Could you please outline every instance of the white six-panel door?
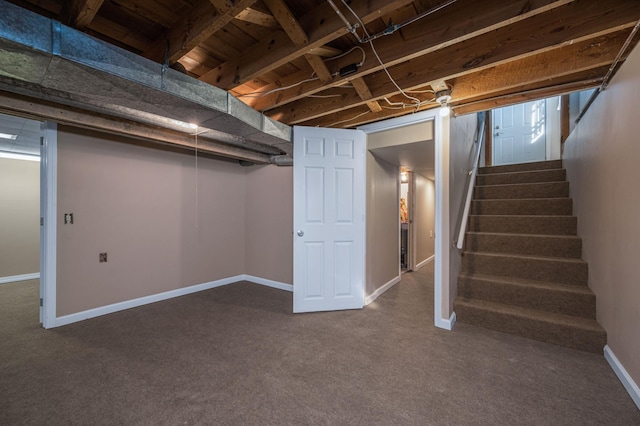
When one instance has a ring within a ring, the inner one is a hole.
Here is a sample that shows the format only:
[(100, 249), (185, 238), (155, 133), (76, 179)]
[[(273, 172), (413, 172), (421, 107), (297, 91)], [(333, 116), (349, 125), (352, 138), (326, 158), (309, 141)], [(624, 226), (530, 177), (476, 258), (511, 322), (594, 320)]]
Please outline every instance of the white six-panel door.
[(353, 130), (317, 128), (296, 126), (294, 132), (294, 313), (362, 308), (364, 303), (365, 206), (366, 200), (365, 188), (366, 170), (366, 137), (363, 131)]
[(500, 165), (539, 161), (544, 161), (546, 156), (546, 127), (545, 100), (540, 100), (494, 109), (493, 114), (493, 124), (494, 128), (493, 135), (493, 165)]

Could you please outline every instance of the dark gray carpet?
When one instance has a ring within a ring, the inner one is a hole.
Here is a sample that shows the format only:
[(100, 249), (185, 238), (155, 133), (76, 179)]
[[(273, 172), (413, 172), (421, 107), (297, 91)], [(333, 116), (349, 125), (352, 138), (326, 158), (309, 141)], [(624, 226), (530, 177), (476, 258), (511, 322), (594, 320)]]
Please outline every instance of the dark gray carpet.
[(286, 425), (290, 424), (417, 425), (640, 425), (640, 413), (602, 356), (555, 346), (459, 323), (453, 332), (435, 329), (432, 318), (433, 268), (429, 266), (418, 272), (405, 274), (403, 281), (362, 311), (292, 315), (292, 294), (249, 283), (235, 284), (50, 330), (40, 329), (37, 314), (37, 281), (0, 285), (0, 425), (138, 424), (143, 425), (211, 424), (222, 425)]

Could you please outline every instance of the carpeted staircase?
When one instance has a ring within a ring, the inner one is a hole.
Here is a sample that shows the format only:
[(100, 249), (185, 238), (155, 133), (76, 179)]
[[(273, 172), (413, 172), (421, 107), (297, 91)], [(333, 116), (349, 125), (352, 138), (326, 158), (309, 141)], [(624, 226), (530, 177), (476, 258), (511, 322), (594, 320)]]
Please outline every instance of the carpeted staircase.
[(569, 186), (561, 161), (542, 162), (480, 168), (478, 173), (458, 282), (458, 296), (455, 302), (456, 320), (496, 330), (550, 343), (587, 351), (601, 353), (606, 342), (606, 332), (596, 321), (596, 297), (588, 287), (588, 264), (581, 259), (582, 243), (577, 235), (577, 219), (572, 214), (572, 201), (569, 197)]

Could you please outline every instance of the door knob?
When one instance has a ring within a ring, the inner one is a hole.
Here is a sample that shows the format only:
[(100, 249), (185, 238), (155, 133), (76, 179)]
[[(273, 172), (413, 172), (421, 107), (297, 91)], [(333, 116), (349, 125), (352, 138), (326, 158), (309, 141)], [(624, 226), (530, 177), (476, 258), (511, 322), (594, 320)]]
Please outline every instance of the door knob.
[(298, 236), (300, 237), (304, 236), (304, 231), (302, 230), (298, 230), (297, 233)]
[(500, 132), (497, 132), (496, 131), (495, 136), (500, 136), (504, 133)]

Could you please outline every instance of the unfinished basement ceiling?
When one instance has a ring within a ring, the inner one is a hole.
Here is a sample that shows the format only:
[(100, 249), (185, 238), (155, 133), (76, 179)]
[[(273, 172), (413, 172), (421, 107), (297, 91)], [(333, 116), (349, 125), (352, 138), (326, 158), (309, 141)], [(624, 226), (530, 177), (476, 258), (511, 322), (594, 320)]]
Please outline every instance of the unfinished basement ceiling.
[(230, 92), (243, 104), (282, 124), (349, 128), (438, 106), (433, 92), (450, 87), (454, 114), (464, 114), (596, 87), (622, 63), (639, 39), (634, 29), (640, 18), (640, 0), (512, 0), (332, 0), (128, 0), (11, 0), (16, 4), (159, 64), (167, 64), (204, 83)]

